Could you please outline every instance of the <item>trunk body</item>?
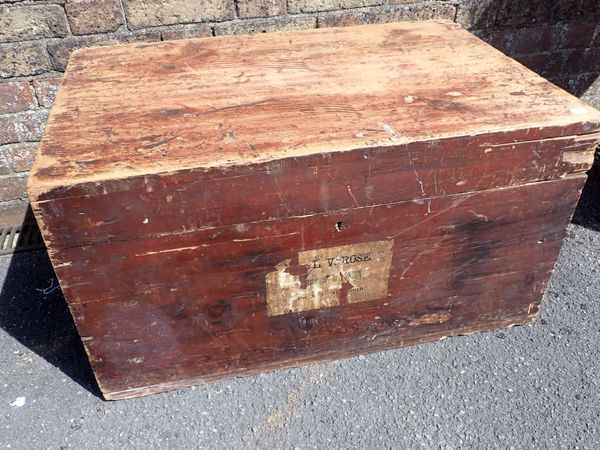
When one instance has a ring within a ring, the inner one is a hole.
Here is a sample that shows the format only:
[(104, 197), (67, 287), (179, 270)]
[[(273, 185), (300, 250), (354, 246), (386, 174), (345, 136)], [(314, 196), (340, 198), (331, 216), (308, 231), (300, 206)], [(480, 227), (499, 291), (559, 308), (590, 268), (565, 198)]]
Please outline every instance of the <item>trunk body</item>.
[(152, 44), (138, 44), (80, 51), (73, 54), (30, 180), (30, 197), (56, 272), (102, 391), (107, 399), (129, 398), (205, 382), (526, 323), (535, 318), (599, 139), (600, 114), (449, 22), (420, 22)]

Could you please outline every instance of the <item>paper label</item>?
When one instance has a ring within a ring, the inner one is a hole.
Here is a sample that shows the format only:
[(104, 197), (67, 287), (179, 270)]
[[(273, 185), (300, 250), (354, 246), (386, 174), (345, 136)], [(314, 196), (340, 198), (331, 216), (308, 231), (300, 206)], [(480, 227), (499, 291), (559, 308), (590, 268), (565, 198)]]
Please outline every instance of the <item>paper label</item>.
[(268, 316), (272, 316), (336, 306), (341, 304), (362, 302), (382, 298), (387, 295), (390, 270), (394, 240), (386, 240), (303, 251), (298, 253), (297, 262), (287, 258), (276, 266), (276, 271), (268, 273), (266, 277), (267, 309)]

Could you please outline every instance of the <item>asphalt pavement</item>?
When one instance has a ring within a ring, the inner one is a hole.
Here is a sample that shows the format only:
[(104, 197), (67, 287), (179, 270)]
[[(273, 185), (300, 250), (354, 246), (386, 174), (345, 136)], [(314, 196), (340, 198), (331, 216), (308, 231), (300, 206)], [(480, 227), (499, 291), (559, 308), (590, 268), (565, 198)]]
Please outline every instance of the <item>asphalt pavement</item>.
[(2, 289), (0, 295), (0, 448), (23, 449), (190, 449), (287, 448), (430, 449), (481, 448), (600, 449), (600, 176), (597, 164), (573, 219), (539, 317), (534, 324), (504, 330), (454, 338), (413, 347), (232, 380), (144, 398), (113, 402), (102, 401), (45, 251), (34, 251), (0, 258)]

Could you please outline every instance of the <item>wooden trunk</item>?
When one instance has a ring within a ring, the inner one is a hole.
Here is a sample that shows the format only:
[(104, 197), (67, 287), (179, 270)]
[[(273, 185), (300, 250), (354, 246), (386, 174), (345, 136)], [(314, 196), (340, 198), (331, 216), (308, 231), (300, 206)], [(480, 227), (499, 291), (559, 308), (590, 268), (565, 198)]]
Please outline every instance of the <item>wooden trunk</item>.
[(30, 178), (29, 192), (50, 256), (102, 391), (107, 399), (123, 399), (215, 380), (530, 322), (535, 317), (600, 136), (600, 114), (450, 22), (403, 23), (94, 48), (73, 53)]

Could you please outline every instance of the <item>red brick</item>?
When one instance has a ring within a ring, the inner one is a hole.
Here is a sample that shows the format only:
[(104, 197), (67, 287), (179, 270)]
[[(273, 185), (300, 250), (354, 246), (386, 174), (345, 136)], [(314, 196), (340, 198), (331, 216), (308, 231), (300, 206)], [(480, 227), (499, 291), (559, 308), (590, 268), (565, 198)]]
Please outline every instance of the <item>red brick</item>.
[(63, 37), (67, 35), (68, 29), (66, 18), (63, 9), (60, 5), (49, 4), (45, 5), (9, 5), (0, 7), (0, 42), (12, 42), (44, 38)]
[(472, 29), (501, 28), (518, 28), (531, 26), (531, 24), (553, 24), (588, 18), (597, 17), (600, 2), (596, 0), (561, 0), (557, 1), (539, 0), (529, 0), (525, 1), (515, 0), (463, 0), (458, 2), (457, 22), (466, 27)]
[(70, 0), (65, 4), (65, 8), (71, 29), (72, 33), (76, 35), (90, 34), (115, 31), (124, 23), (122, 7), (119, 0)]
[(562, 27), (560, 34), (559, 42), (557, 42), (557, 47), (566, 49), (569, 48), (577, 48), (591, 46), (594, 36), (594, 34), (598, 21), (578, 21), (564, 24)]
[(15, 125), (15, 121), (13, 116), (7, 116), (0, 116), (0, 144), (5, 144), (17, 142), (19, 141), (19, 137)]
[(166, 25), (192, 23), (196, 22), (217, 21), (233, 19), (235, 14), (233, 0), (206, 0), (202, 1), (192, 0), (123, 0), (128, 23), (131, 29), (136, 29)]
[(599, 23), (596, 28), (595, 35), (596, 36), (592, 45), (595, 46), (600, 46), (600, 23)]
[(148, 30), (143, 31), (124, 34), (115, 34), (84, 36), (74, 36), (59, 40), (48, 44), (48, 51), (53, 69), (59, 71), (64, 71), (68, 62), (69, 57), (72, 52), (77, 49), (86, 47), (143, 41), (160, 41), (160, 30)]
[(4, 143), (31, 141), (39, 141), (44, 133), (44, 128), (48, 119), (48, 110), (44, 109), (39, 109), (37, 110), (27, 111), (9, 115), (10, 116), (1, 116), (7, 119), (7, 128), (12, 129), (16, 135), (16, 139), (13, 138), (10, 142), (1, 142)]
[(319, 16), (317, 20), (317, 26), (320, 28), (349, 26), (364, 23), (365, 19), (364, 12), (360, 11), (349, 11), (338, 14), (330, 14)]
[(493, 28), (498, 4), (498, 0), (464, 0), (459, 2), (456, 17), (456, 22), (468, 29), (482, 29)]
[(0, 226), (8, 226), (19, 225), (23, 223), (27, 215), (30, 214), (29, 207), (29, 201), (26, 199), (19, 199), (10, 201), (0, 202)]
[(41, 42), (32, 42), (28, 43), (0, 44), (0, 77), (4, 78), (35, 75), (43, 73), (52, 69), (46, 52), (45, 45)]
[(526, 25), (532, 23), (544, 23), (553, 24), (572, 21), (584, 20), (597, 17), (600, 12), (600, 2), (597, 0), (561, 0), (557, 1), (539, 0), (520, 1), (514, 0), (502, 0), (496, 22), (497, 26), (502, 26), (506, 25), (513, 26)]
[(237, 0), (238, 14), (240, 18), (246, 18), (269, 17), (282, 15), (286, 13), (286, 0)]
[(583, 57), (581, 61), (580, 72), (600, 72), (600, 47), (592, 47), (584, 50)]
[(433, 6), (432, 9), (431, 19), (443, 19), (455, 21), (456, 17), (457, 9), (456, 11), (456, 6), (447, 4), (441, 4), (437, 3), (439, 4)]
[(512, 27), (518, 27), (529, 24), (531, 23), (535, 16), (532, 12), (535, 10), (535, 0), (520, 1), (510, 0), (498, 0), (496, 13), (494, 23), (495, 26)]
[(515, 56), (515, 59), (522, 64), (540, 75), (547, 78), (562, 75), (564, 63), (568, 57), (568, 52), (562, 51), (553, 52), (544, 54), (534, 54)]
[(11, 176), (0, 177), (0, 201), (7, 201), (21, 199), (27, 199), (26, 187), (27, 181), (27, 177), (20, 175), (15, 175)]
[[(582, 19), (591, 19), (595, 18), (597, 21), (600, 17), (600, 2), (597, 0), (580, 0), (579, 6), (570, 12), (574, 15), (578, 15)], [(569, 3), (564, 0), (562, 2)]]
[(57, 78), (40, 79), (34, 80), (33, 83), (37, 100), (40, 106), (47, 107), (51, 107), (53, 104), (57, 93), (63, 78), (55, 77)]
[(533, 55), (520, 55), (515, 58), (518, 62), (527, 67), (531, 70), (539, 74), (541, 74), (544, 70), (544, 68), (548, 62), (547, 56), (540, 54), (535, 54)]
[(254, 19), (239, 21), (220, 23), (214, 25), (215, 35), (240, 34), (244, 34), (261, 33), (275, 31), (283, 31), (295, 29), (316, 28), (316, 17), (287, 17), (263, 19)]
[(5, 175), (10, 173), (9, 165), (8, 162), (11, 158), (11, 156), (7, 148), (5, 148), (10, 146), (2, 146), (4, 145), (0, 146), (0, 175)]
[(0, 114), (17, 112), (35, 108), (37, 104), (32, 92), (29, 82), (25, 81), (0, 83)]
[(365, 12), (365, 22), (370, 23), (384, 23), (398, 21), (411, 20), (445, 19), (454, 20), (456, 13), (456, 9), (454, 5), (440, 4), (413, 4), (415, 5), (389, 6)]
[(545, 52), (553, 50), (554, 44), (554, 38), (556, 27), (554, 26), (540, 26), (538, 27), (523, 28), (515, 30), (512, 30), (508, 48), (509, 54), (528, 54)]
[(492, 30), (486, 29), (484, 30), (471, 30), (471, 32), (484, 41), (490, 45), (504, 53), (508, 53), (508, 47), (506, 37), (504, 30)]
[(586, 49), (576, 49), (570, 52), (569, 56), (564, 67), (565, 72), (570, 74), (577, 73), (596, 72), (600, 72), (600, 47), (593, 47)]
[(288, 0), (288, 10), (292, 13), (307, 13), (323, 11), (328, 11), (360, 7), (381, 5), (384, 1), (380, 0)]
[(29, 142), (27, 143), (21, 143), (4, 146), (6, 148), (4, 152), (8, 160), (10, 166), (14, 172), (24, 172), (29, 171), (33, 163), (33, 160), (39, 143), (33, 143)]
[(212, 28), (207, 24), (194, 24), (192, 25), (175, 26), (163, 29), (161, 31), (162, 40), (193, 39), (191, 38), (207, 37), (212, 36)]

